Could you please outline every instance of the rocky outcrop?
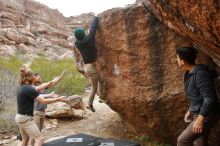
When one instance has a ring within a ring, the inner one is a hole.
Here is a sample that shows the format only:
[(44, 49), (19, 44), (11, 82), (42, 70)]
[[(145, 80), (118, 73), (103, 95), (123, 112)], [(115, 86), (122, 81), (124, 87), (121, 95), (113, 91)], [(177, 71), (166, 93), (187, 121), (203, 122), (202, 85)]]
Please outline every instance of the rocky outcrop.
[[(218, 55), (210, 51), (206, 54), (207, 51), (202, 51), (207, 47), (201, 44), (197, 41), (188, 35), (183, 35), (191, 30), (183, 31), (181, 25), (177, 25), (183, 21), (177, 20), (172, 26), (176, 25), (176, 29), (169, 29), (168, 25), (164, 25), (164, 21), (167, 22), (165, 16), (161, 19), (149, 11), (145, 9), (143, 5), (134, 5), (134, 6), (122, 9), (113, 9), (105, 12), (100, 15), (99, 29), (97, 35), (97, 47), (99, 52), (98, 63), (98, 69), (103, 79), (106, 83), (106, 96), (110, 101), (109, 106), (120, 114), (123, 119), (129, 124), (131, 129), (140, 135), (144, 134), (156, 140), (175, 145), (177, 137), (186, 126), (183, 121), (184, 114), (187, 110), (188, 104), (187, 100), (183, 92), (183, 79), (184, 71), (179, 69), (176, 60), (175, 47), (190, 45), (202, 46), (201, 50), (199, 62), (206, 63), (210, 62), (208, 56)], [(215, 128), (218, 132), (212, 135), (213, 145), (220, 145), (217, 136), (219, 132), (220, 128)], [(154, 7), (149, 7), (163, 16), (163, 11)], [(146, 6), (151, 6), (152, 2)], [(182, 30), (182, 33), (176, 30)]]
[[(73, 52), (71, 51), (74, 47), (73, 43), (74, 39), (72, 35), (73, 29), (80, 26), (83, 27), (86, 23), (92, 19), (93, 15), (92, 13), (86, 14), (81, 15), (83, 16), (78, 16), (66, 18), (56, 9), (52, 9), (38, 2), (30, 0), (2, 0), (0, 3), (0, 53), (5, 56), (10, 55), (20, 55), (29, 59), (35, 58), (37, 56), (45, 56), (57, 59), (67, 57), (73, 57)], [(5, 48), (9, 48), (6, 51)]]
[(70, 29), (72, 30), (78, 27), (83, 27), (82, 23), (83, 25), (84, 23), (87, 27), (89, 23), (87, 22), (89, 22), (94, 18), (94, 14), (92, 13), (85, 13), (87, 14), (82, 14), (78, 16), (73, 16), (69, 17), (65, 26), (66, 29)]
[(59, 102), (48, 105), (48, 108), (46, 110), (46, 114), (45, 112), (46, 117), (53, 118), (76, 118), (80, 119), (84, 117), (82, 116), (85, 115), (85, 111), (83, 109), (83, 102), (81, 97), (77, 95), (72, 95), (67, 98), (68, 102), (66, 103)]
[(211, 57), (214, 62), (220, 67), (220, 19), (219, 21), (220, 13), (220, 1), (211, 0), (197, 1), (176, 1), (178, 0), (164, 1), (151, 0), (145, 1), (148, 9), (150, 13), (151, 13), (164, 24), (179, 34), (192, 40), (193, 43), (204, 53)]
[(52, 105), (49, 105), (46, 111), (46, 117), (51, 118), (73, 118), (82, 119), (83, 117), (84, 114), (85, 116), (85, 111), (80, 109), (74, 109), (72, 108), (68, 105), (64, 103), (56, 103)]

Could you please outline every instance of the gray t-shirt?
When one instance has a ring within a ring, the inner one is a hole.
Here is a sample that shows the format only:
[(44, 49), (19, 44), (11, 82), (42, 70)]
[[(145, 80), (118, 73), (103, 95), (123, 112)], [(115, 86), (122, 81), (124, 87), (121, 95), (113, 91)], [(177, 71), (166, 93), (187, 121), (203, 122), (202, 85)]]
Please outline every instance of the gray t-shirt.
[[(47, 107), (47, 105), (39, 102), (35, 100), (34, 101), (34, 111), (38, 111), (45, 112), (45, 110)], [(33, 87), (35, 87), (34, 85)], [(42, 93), (41, 91), (40, 93)]]
[(34, 110), (36, 111), (40, 111), (44, 112), (47, 107), (47, 105), (39, 102), (35, 100), (34, 103)]

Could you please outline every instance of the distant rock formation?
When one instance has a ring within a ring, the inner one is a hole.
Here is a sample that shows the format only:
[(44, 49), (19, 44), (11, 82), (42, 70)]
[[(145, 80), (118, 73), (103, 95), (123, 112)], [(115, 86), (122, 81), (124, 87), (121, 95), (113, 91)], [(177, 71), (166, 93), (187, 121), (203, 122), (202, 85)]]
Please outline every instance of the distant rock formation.
[(4, 56), (11, 55), (21, 55), (29, 59), (33, 58), (37, 56), (45, 56), (49, 58), (53, 58), (57, 59), (67, 57), (73, 57), (73, 51), (72, 53), (73, 45), (73, 29), (80, 26), (84, 27), (87, 22), (93, 18), (93, 14), (91, 13), (73, 17), (65, 18), (58, 10), (52, 9), (38, 2), (30, 0), (1, 0), (0, 3), (0, 54)]

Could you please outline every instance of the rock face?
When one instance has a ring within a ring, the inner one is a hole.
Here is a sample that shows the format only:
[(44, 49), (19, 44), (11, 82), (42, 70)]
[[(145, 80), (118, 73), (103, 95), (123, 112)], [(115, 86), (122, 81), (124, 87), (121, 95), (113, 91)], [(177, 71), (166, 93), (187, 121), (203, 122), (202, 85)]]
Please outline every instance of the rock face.
[[(187, 31), (181, 30), (184, 32), (174, 31), (162, 23), (165, 19), (160, 19), (144, 8), (143, 5), (134, 5), (134, 6), (122, 9), (113, 9), (105, 12), (100, 15), (99, 29), (97, 33), (97, 47), (99, 52), (98, 63), (98, 69), (106, 84), (106, 96), (110, 101), (109, 105), (114, 110), (120, 113), (120, 114), (133, 130), (140, 135), (144, 134), (156, 140), (175, 145), (177, 137), (186, 126), (183, 121), (184, 114), (187, 111), (188, 103), (183, 91), (183, 79), (184, 71), (178, 68), (175, 51), (175, 47), (190, 45), (196, 45), (204, 47), (200, 50), (205, 53), (204, 48), (207, 48), (201, 44), (195, 38), (195, 42), (190, 36), (184, 35)], [(214, 49), (206, 54), (200, 53), (200, 57), (199, 62), (204, 63), (209, 63), (210, 61), (207, 56), (208, 55), (212, 57), (217, 54), (212, 54)], [(212, 145), (219, 145), (219, 140), (215, 137), (219, 134), (215, 133), (212, 137), (213, 143)], [(151, 2), (148, 6), (160, 14), (158, 9), (150, 6)], [(181, 25), (176, 25), (176, 30), (181, 29)], [(214, 36), (214, 32), (208, 32)], [(181, 20), (175, 20), (178, 22)]]
[(179, 1), (175, 0), (165, 1), (149, 0), (149, 2), (145, 0), (148, 10), (165, 25), (172, 29), (179, 34), (192, 40), (199, 49), (204, 53), (211, 57), (214, 62), (220, 67), (220, 19), (219, 21), (220, 15), (220, 0), (188, 1)]
[(57, 59), (67, 57), (73, 57), (73, 52), (71, 51), (73, 48), (73, 40), (72, 33), (73, 29), (80, 26), (83, 27), (93, 17), (93, 13), (86, 14), (79, 16), (74, 17), (66, 18), (57, 10), (51, 9), (46, 6), (35, 1), (29, 0), (1, 0), (0, 3), (0, 54), (5, 56), (10, 55), (20, 55), (26, 57), (28, 60), (37, 56), (44, 56)]

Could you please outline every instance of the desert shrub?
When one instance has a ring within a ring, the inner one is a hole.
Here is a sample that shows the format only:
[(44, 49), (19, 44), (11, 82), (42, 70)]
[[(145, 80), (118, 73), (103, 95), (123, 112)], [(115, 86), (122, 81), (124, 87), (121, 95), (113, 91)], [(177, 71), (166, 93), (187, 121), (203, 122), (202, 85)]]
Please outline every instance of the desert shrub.
[(50, 80), (54, 77), (61, 74), (63, 70), (67, 70), (67, 75), (55, 86), (51, 89), (49, 90), (52, 91), (56, 91), (56, 93), (64, 95), (81, 94), (82, 94), (87, 83), (87, 80), (79, 73), (77, 71), (74, 65), (74, 59), (70, 59), (54, 60), (49, 60), (46, 58), (41, 57), (34, 60), (31, 65), (31, 69), (35, 72), (39, 73), (41, 75), (43, 82), (46, 82)]
[(0, 57), (0, 68), (1, 68), (10, 72), (14, 74), (17, 74), (22, 66), (23, 63), (22, 60), (21, 60), (14, 56), (11, 56), (6, 58), (4, 57)]

